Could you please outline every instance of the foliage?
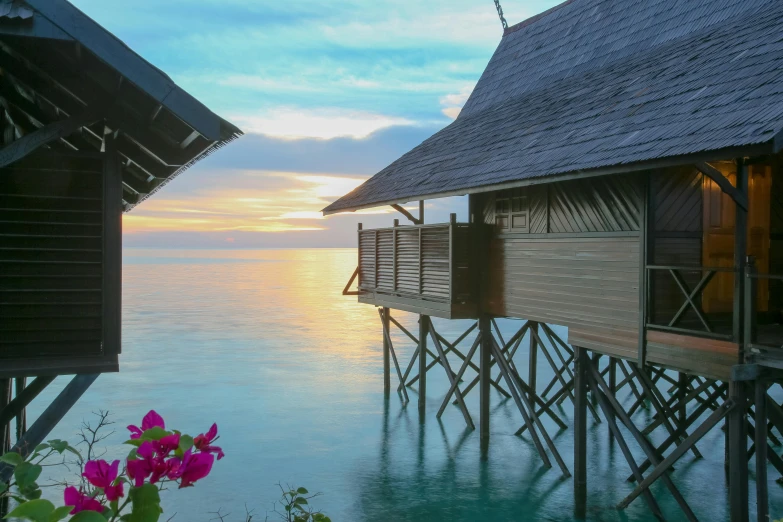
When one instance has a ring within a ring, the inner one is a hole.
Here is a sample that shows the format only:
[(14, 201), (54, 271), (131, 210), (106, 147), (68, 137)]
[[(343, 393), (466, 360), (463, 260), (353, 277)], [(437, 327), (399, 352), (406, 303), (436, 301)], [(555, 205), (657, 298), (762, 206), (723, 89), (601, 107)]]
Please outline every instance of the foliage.
[(293, 488), (289, 486), (287, 490), (279, 484), (282, 494), (281, 498), (278, 502), (283, 509), (283, 512), (275, 511), (285, 522), (331, 522), (330, 518), (319, 511), (314, 511), (310, 505), (310, 500), (321, 495), (319, 493), (313, 494), (309, 494), (308, 490), (303, 487)]
[[(0, 483), (0, 497), (12, 498), (18, 505), (4, 518), (14, 518), (35, 522), (58, 522), (71, 516), (69, 522), (158, 522), (163, 512), (160, 503), (159, 491), (169, 484), (177, 484), (179, 488), (191, 487), (210, 474), (215, 461), (224, 458), (223, 450), (213, 444), (218, 438), (216, 425), (194, 438), (177, 430), (166, 430), (164, 419), (154, 411), (150, 411), (141, 422), (141, 426), (129, 426), (130, 438), (126, 443), (132, 447), (120, 470), (120, 460), (109, 463), (95, 455), (96, 444), (108, 437), (100, 431), (110, 424), (107, 412), (100, 412), (98, 426), (94, 428), (86, 424), (82, 427), (82, 442), (86, 447), (86, 459), (77, 448), (62, 440), (54, 439), (41, 444), (28, 454), (11, 452), (0, 456), (0, 462), (13, 467), (13, 477), (9, 483)], [(63, 484), (63, 506), (57, 508), (51, 501), (41, 498), (42, 490), (37, 482), (45, 466), (50, 465), (53, 458), (62, 458), (61, 464), (67, 466), (66, 455), (73, 455), (80, 470), (80, 481), (78, 485)]]

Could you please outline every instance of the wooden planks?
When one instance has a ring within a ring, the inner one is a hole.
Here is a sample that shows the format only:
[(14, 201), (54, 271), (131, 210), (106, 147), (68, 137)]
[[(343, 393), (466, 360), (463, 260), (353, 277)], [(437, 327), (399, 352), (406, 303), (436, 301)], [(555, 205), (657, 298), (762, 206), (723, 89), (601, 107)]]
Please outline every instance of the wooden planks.
[(738, 359), (738, 344), (730, 342), (656, 331), (648, 330), (646, 334), (647, 342), (647, 358), (649, 362), (688, 373), (693, 373), (720, 380), (729, 380), (731, 373), (731, 368)]
[(515, 317), (561, 325), (569, 327), (569, 342), (597, 351), (627, 358), (635, 357), (638, 343), (639, 257), (639, 238), (631, 236), (590, 238), (576, 236), (526, 239), (520, 236), (504, 238), (500, 236), (494, 240), (490, 255), (491, 282), (486, 305), (489, 312), (495, 315)]
[(116, 172), (112, 223), (117, 226), (110, 248), (114, 249), (112, 274), (114, 291), (111, 298), (104, 298), (105, 228), (103, 159), (95, 156), (79, 157), (34, 154), (24, 160), (0, 171), (0, 357), (6, 370), (11, 361), (36, 358), (101, 357), (104, 353), (104, 318), (108, 304), (112, 306), (115, 337), (111, 350), (119, 351), (119, 276), (121, 196), (119, 189), (120, 173)]

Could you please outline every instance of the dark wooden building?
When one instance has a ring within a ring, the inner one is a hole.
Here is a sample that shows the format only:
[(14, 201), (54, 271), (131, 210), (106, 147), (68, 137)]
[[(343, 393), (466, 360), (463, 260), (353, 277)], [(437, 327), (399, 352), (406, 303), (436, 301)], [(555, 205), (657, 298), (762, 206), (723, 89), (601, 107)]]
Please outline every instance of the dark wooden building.
[[(560, 456), (536, 417), (549, 412), (547, 392), (536, 380), (536, 354), (545, 354), (560, 380), (561, 393), (574, 401), (576, 511), (584, 511), (586, 478), (585, 437), (587, 411), (603, 410), (612, 436), (622, 442), (616, 423), (623, 424), (648, 456), (648, 463), (638, 464), (624, 451), (639, 486), (624, 503), (642, 494), (655, 514), (661, 514), (647, 486), (663, 479), (690, 521), (696, 518), (665, 472), (716, 423), (726, 420), (732, 520), (748, 519), (748, 455), (755, 454), (759, 520), (767, 520), (766, 460), (783, 473), (783, 461), (769, 449), (767, 435), (783, 427), (780, 406), (768, 397), (767, 388), (780, 379), (783, 362), (783, 91), (783, 2), (772, 0), (572, 0), (508, 29), (458, 119), (324, 210), (326, 214), (469, 194), (469, 223), (428, 224), (404, 211), (415, 225), (359, 231), (358, 300), (381, 307), (385, 352), (390, 350), (390, 308), (421, 314), (418, 348), (420, 386), (425, 387), (426, 370), (440, 362), (453, 382), (443, 406), (454, 394), (469, 425), (473, 425), (461, 396), (470, 390), (456, 380), (445, 355), (456, 346), (433, 332), (428, 316), (477, 319), (478, 336), (457, 377), (468, 367), (477, 369), (481, 401), (481, 436), (489, 438), (489, 390), (498, 385), (489, 372), (496, 364), (532, 435), (537, 430), (549, 449), (535, 436), (543, 460)], [(655, 405), (656, 425), (642, 429), (615, 396), (629, 382), (634, 394)], [(491, 322), (503, 316), (527, 320), (519, 335), (507, 342), (492, 335)], [(531, 352), (527, 376), (514, 358), (514, 342), (530, 332)], [(658, 425), (668, 429), (672, 440), (657, 448), (645, 436)], [(568, 342), (557, 338), (547, 324), (567, 326)], [(661, 392), (664, 384), (677, 391), (671, 400)]]
[[(11, 419), (16, 418), (16, 449), (35, 447), (100, 373), (118, 371), (121, 343), (122, 216), (188, 167), (242, 134), (240, 130), (207, 109), (163, 73), (65, 0), (0, 0), (0, 130), (3, 144), (0, 153), (0, 426), (2, 430), (2, 451), (9, 447)], [(57, 375), (77, 375), (28, 432), (23, 408)]]

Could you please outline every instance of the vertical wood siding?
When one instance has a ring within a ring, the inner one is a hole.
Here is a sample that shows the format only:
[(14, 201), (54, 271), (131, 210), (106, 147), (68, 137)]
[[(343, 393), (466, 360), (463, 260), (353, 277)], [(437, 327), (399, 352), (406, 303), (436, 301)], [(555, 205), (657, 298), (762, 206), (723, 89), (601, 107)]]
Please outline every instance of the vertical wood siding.
[[(529, 188), (531, 233), (495, 233), (490, 243), (485, 309), (495, 315), (521, 318), (562, 325), (569, 328), (569, 341), (576, 345), (627, 358), (636, 358), (638, 349), (640, 245), (638, 234), (642, 201), (642, 185), (636, 174), (564, 182)], [(494, 197), (490, 194), (483, 197), (485, 223), (494, 223)]]
[(102, 311), (103, 295), (102, 280), (103, 216), (103, 161), (99, 158), (32, 157), (0, 171), (0, 358), (9, 359), (61, 356), (102, 356)]

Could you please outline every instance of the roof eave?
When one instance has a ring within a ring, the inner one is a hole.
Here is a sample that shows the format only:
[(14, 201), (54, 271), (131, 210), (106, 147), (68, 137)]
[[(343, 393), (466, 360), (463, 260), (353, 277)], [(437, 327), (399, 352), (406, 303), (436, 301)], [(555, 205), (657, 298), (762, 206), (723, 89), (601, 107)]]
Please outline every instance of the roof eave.
[(341, 208), (330, 209), (334, 204), (330, 205), (322, 210), (324, 216), (333, 215), (341, 213), (351, 212), (395, 204), (404, 204), (414, 200), (429, 199), (437, 199), (467, 195), (570, 180), (634, 172), (671, 167), (706, 161), (716, 161), (732, 159), (739, 157), (752, 157), (778, 153), (783, 147), (783, 130), (771, 140), (765, 142), (677, 156), (673, 156), (626, 164), (615, 165), (585, 170), (579, 170), (548, 176), (541, 176), (527, 179), (429, 194), (421, 194), (406, 196), (389, 200)]

